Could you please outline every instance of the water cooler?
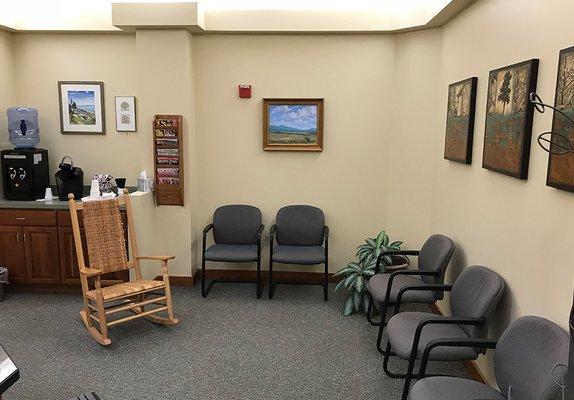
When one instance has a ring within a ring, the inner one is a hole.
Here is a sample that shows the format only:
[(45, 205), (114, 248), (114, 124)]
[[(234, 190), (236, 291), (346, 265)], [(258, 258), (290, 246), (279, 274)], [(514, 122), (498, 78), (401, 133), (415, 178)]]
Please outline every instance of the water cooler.
[(34, 148), (39, 143), (38, 112), (34, 108), (14, 107), (7, 110), (10, 143), (16, 147), (12, 150), (3, 150), (0, 155), (4, 196), (8, 200), (32, 200), (44, 198), (45, 187), (49, 187), (49, 173), (48, 154), (47, 150)]

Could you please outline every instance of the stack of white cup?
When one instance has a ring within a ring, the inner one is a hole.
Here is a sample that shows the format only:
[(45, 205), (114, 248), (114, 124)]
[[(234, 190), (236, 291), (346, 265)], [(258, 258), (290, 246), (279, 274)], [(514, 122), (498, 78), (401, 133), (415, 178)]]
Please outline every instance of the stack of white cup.
[(95, 199), (99, 198), (100, 197), (100, 193), (99, 184), (98, 180), (95, 179), (91, 181), (90, 194), (90, 198)]

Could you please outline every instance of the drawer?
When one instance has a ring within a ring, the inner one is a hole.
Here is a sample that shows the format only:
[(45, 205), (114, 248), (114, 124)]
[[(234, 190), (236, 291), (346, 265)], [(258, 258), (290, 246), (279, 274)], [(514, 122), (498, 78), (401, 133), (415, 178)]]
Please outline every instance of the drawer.
[[(70, 211), (66, 210), (67, 211), (57, 211), (57, 222), (58, 226), (63, 227), (72, 227), (71, 220)], [(124, 226), (125, 228), (127, 221), (127, 216), (125, 211), (120, 211), (120, 212)], [(83, 221), (82, 212), (80, 209), (78, 212), (78, 218), (80, 227), (83, 227)]]
[(0, 225), (9, 226), (56, 226), (57, 224), (56, 212), (53, 210), (42, 210), (8, 209), (0, 209)]

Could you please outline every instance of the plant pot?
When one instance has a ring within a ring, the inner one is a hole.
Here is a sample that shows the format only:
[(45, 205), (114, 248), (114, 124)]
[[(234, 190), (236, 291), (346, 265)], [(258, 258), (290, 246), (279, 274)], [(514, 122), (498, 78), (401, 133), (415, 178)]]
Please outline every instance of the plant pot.
[(410, 260), (407, 256), (401, 255), (391, 255), (392, 263), (386, 267), (386, 271), (391, 271), (389, 272), (405, 269), (410, 265)]

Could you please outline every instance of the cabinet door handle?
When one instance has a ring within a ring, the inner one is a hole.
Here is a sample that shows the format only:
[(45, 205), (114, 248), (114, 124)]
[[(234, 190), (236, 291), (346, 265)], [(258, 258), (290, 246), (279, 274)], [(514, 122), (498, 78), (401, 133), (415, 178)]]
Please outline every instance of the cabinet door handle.
[(26, 242), (26, 232), (25, 234), (24, 232), (23, 237), (24, 242)]
[(26, 219), (26, 217), (16, 217), (16, 220), (21, 221), (27, 220)]
[(19, 243), (20, 237), (20, 233), (17, 233), (16, 235), (16, 239), (17, 243)]

